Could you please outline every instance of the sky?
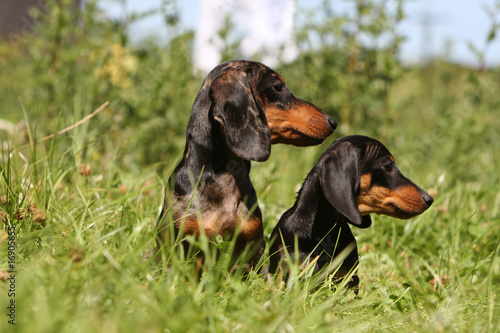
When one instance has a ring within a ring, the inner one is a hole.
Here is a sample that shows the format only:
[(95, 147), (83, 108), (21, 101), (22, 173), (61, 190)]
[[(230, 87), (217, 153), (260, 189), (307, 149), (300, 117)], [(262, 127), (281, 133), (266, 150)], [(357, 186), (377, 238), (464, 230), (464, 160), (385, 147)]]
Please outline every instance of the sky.
[[(492, 7), (498, 0), (409, 0), (405, 6), (405, 12), (407, 16), (399, 28), (401, 32), (406, 38), (401, 51), (401, 59), (406, 63), (416, 63), (428, 57), (437, 56), (443, 56), (453, 61), (468, 65), (475, 66), (479, 65), (478, 59), (470, 49), (468, 45), (471, 43), (481, 50), (484, 48), (487, 35), (491, 26), (491, 21), (484, 10), (484, 6)], [(140, 13), (160, 7), (162, 0), (103, 0), (100, 5), (110, 17), (119, 18), (133, 12)], [(160, 40), (168, 40), (167, 29), (161, 16), (147, 18), (135, 24), (131, 30), (130, 35), (131, 41), (138, 41), (146, 36), (155, 35)], [(198, 9), (200, 0), (176, 0), (180, 16), (180, 25), (194, 31), (199, 14)], [(500, 36), (488, 48), (486, 54), (486, 64), (492, 66), (500, 65)], [(317, 7), (321, 4), (322, 0), (297, 0), (296, 9)], [(343, 1), (337, 0), (341, 11), (345, 5)], [(497, 22), (500, 22), (500, 14), (497, 14)]]

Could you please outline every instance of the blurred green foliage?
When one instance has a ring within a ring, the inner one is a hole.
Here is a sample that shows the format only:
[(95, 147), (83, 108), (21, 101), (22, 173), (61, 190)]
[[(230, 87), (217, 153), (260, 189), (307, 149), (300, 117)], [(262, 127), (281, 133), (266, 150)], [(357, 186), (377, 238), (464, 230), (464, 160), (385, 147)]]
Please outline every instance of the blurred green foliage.
[[(47, 2), (46, 8), (32, 10), (36, 24), (33, 31), (10, 36), (1, 46), (2, 76), (12, 84), (2, 86), (2, 108), (8, 120), (23, 121), (23, 107), (40, 134), (50, 133), (73, 123), (105, 100), (111, 101), (111, 109), (92, 122), (98, 136), (105, 133), (124, 134), (119, 139), (130, 141), (130, 149), (122, 152), (134, 159), (148, 164), (163, 161), (179, 151), (190, 108), (202, 79), (192, 74), (191, 54), (192, 32), (175, 30), (178, 20), (167, 19), (176, 13), (164, 13), (174, 35), (167, 46), (161, 47), (152, 41), (146, 41), (140, 46), (130, 44), (126, 33), (128, 24), (142, 17), (132, 17), (128, 22), (110, 21), (99, 11), (96, 1), (89, 1), (82, 12), (74, 9), (70, 0)], [(359, 122), (369, 122), (374, 129), (390, 120), (391, 110), (389, 101), (390, 89), (402, 74), (403, 70), (396, 56), (403, 38), (397, 34), (396, 26), (403, 18), (401, 1), (397, 2), (397, 9), (394, 13), (375, 1), (355, 1), (355, 16), (336, 13), (326, 0), (320, 9), (305, 15), (297, 40), (306, 49), (296, 62), (279, 69), (285, 73), (289, 85), (301, 96), (319, 105), (336, 117), (345, 129)], [(237, 40), (230, 40), (231, 25), (229, 21), (221, 36), (226, 39), (226, 49), (223, 54), (225, 60), (237, 57)], [(324, 12), (320, 19), (313, 13)]]

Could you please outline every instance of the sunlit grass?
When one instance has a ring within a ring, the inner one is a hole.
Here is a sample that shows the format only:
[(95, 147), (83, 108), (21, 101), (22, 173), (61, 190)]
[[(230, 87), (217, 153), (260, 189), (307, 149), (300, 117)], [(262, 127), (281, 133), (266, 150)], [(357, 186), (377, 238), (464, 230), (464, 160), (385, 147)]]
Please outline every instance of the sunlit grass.
[[(74, 137), (56, 138), (51, 146), (36, 144), (32, 154), (29, 149), (14, 151), (2, 161), (0, 189), (2, 198), (1, 211), (17, 228), (17, 324), (26, 331), (117, 331), (122, 332), (171, 330), (176, 331), (281, 331), (384, 330), (439, 331), (448, 329), (462, 331), (494, 331), (498, 324), (499, 239), (498, 209), (500, 204), (498, 183), (488, 181), (479, 168), (471, 171), (479, 176), (470, 182), (462, 167), (450, 168), (444, 163), (440, 145), (427, 150), (425, 161), (412, 158), (419, 150), (419, 142), (403, 138), (408, 146), (404, 149), (397, 145), (395, 154), (402, 162), (400, 168), (425, 188), (434, 188), (436, 201), (429, 211), (407, 222), (375, 215), (372, 228), (355, 231), (361, 255), (360, 276), (361, 288), (358, 296), (327, 279), (318, 284), (304, 272), (296, 271), (286, 283), (276, 280), (266, 280), (255, 271), (244, 277), (239, 273), (228, 273), (226, 256), (210, 258), (198, 279), (195, 260), (186, 260), (174, 248), (166, 249), (168, 261), (161, 264), (141, 260), (142, 254), (154, 247), (155, 222), (161, 206), (165, 181), (153, 168), (128, 169), (111, 159), (103, 163), (94, 159), (101, 146), (95, 139), (79, 145), (78, 137), (93, 137), (89, 132), (83, 132)], [(255, 166), (252, 173), (265, 218), (266, 238), (283, 212), (293, 203), (295, 191), (326, 144), (322, 147), (302, 149), (283, 146), (274, 147), (270, 161)], [(488, 143), (477, 141), (472, 156), (492, 154)], [(484, 137), (495, 136), (490, 124), (484, 124)], [(465, 126), (457, 136), (466, 135), (471, 130)], [(68, 145), (61, 154), (55, 148), (59, 145)], [(441, 144), (451, 145), (452, 136)], [(2, 257), (0, 264), (6, 268), (6, 258)], [(29, 209), (35, 205), (40, 215)], [(1, 324), (3, 329), (9, 328), (5, 320)], [(284, 158), (295, 163), (280, 163)], [(430, 170), (432, 176), (427, 175), (421, 170)], [(496, 166), (484, 165), (486, 171)], [(474, 165), (482, 168), (481, 160)]]

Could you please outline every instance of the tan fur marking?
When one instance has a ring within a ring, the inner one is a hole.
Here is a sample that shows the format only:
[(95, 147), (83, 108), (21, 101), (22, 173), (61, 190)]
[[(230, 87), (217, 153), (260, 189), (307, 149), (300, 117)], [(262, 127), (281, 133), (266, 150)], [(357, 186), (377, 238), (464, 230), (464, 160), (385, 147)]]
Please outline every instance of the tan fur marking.
[(403, 210), (411, 212), (420, 213), (427, 209), (427, 205), (415, 187), (411, 186), (404, 186), (406, 187), (401, 187), (395, 190), (396, 196), (394, 204)]
[(327, 120), (326, 116), (317, 109), (309, 104), (297, 99), (297, 103), (287, 110), (282, 110), (278, 108), (270, 106), (265, 108), (268, 124), (271, 131), (271, 140), (272, 144), (281, 143), (291, 144), (299, 146), (311, 144), (311, 138), (321, 140), (331, 134), (333, 130)]
[(370, 186), (372, 178), (371, 174), (363, 174), (360, 178), (360, 192), (364, 192)]
[(263, 230), (262, 223), (262, 222), (259, 218), (254, 215), (253, 215), (246, 221), (242, 221), (242, 226), (240, 231), (239, 238), (241, 238), (246, 242), (257, 240), (261, 239)]
[(366, 187), (361, 186), (360, 194), (357, 201), (359, 211), (363, 214), (368, 214), (373, 213), (382, 214), (398, 218), (405, 219), (412, 217), (421, 213), (428, 207), (421, 197), (417, 189), (412, 186), (407, 186), (394, 190), (379, 186), (373, 186), (367, 190)]
[[(231, 235), (240, 227), (238, 242), (247, 243), (252, 241), (261, 240), (263, 229), (261, 220), (252, 214), (246, 221), (244, 218), (237, 218), (233, 220), (234, 223), (230, 224), (224, 223), (225, 219), (213, 210), (211, 210), (202, 215), (203, 220), (202, 225), (206, 236), (212, 238), (216, 235)], [(191, 235), (200, 236), (201, 233), (199, 228), (200, 224), (196, 215), (190, 215), (179, 221), (177, 226), (179, 229), (183, 225), (183, 233), (186, 235)]]

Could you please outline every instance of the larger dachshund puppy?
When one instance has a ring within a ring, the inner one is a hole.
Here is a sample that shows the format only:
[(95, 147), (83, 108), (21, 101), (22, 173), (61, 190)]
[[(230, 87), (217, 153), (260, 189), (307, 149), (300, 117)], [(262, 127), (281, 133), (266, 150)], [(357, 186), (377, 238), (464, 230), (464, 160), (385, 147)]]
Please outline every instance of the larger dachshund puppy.
[(210, 72), (204, 81), (193, 105), (186, 135), (186, 143), (183, 157), (171, 176), (159, 222), (159, 231), (157, 239), (157, 249), (170, 238), (168, 224), (173, 222), (173, 233), (187, 235), (205, 235), (210, 238), (219, 235), (233, 236), (237, 232), (237, 248), (243, 248), (250, 242), (263, 242), (262, 215), (257, 202), (257, 197), (249, 176), (251, 161), (264, 161), (269, 158), (272, 144), (281, 143), (303, 146), (317, 145), (332, 134), (338, 123), (318, 107), (296, 97), (290, 90), (281, 76), (263, 64), (247, 61), (229, 61), (218, 66)]
[[(371, 226), (370, 213), (382, 214), (401, 219), (407, 219), (422, 213), (431, 206), (434, 198), (401, 174), (392, 155), (379, 141), (363, 136), (348, 136), (337, 140), (328, 148), (308, 175), (300, 191), (293, 207), (284, 213), (270, 237), (275, 240), (270, 249), (271, 257), (269, 272), (274, 273), (281, 269), (285, 273), (287, 269), (287, 257), (298, 262), (304, 267), (315, 260), (314, 274), (331, 263), (341, 265), (328, 268), (340, 279), (356, 268), (358, 260), (356, 241), (348, 224), (363, 228)], [(352, 288), (358, 285), (359, 279), (354, 274), (349, 284)]]

